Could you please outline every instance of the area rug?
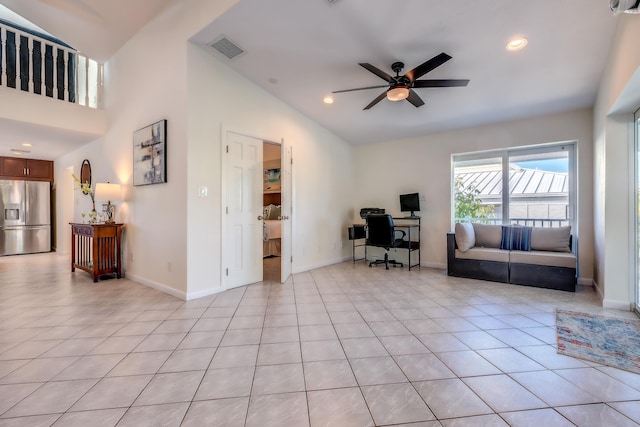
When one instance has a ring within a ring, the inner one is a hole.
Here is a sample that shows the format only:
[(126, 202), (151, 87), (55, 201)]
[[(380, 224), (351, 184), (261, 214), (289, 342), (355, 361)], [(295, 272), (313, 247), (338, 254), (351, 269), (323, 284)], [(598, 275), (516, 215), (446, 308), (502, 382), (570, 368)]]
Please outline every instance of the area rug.
[(557, 337), (558, 353), (622, 369), (640, 374), (640, 320), (636, 320), (616, 318), (558, 309), (556, 313)]

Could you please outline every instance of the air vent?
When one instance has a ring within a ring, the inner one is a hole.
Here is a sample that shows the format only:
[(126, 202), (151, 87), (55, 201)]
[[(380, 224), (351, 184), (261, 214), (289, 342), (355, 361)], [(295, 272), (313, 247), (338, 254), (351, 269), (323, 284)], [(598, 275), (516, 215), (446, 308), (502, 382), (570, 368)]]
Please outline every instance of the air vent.
[(216, 41), (210, 44), (211, 47), (228, 58), (228, 59), (232, 59), (241, 54), (245, 51), (239, 47), (225, 36), (223, 36)]
[(25, 154), (30, 153), (30, 150), (18, 149), (11, 149), (11, 153), (12, 152), (16, 154)]

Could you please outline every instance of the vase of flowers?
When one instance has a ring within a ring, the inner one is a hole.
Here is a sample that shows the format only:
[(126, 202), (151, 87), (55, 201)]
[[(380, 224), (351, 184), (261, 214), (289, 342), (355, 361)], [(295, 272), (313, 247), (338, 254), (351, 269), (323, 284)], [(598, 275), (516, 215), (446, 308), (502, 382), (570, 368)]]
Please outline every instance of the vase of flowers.
[(90, 184), (86, 182), (83, 183), (75, 174), (72, 174), (73, 179), (78, 185), (81, 192), (86, 195), (90, 196), (92, 203), (92, 211), (88, 214), (90, 223), (95, 223), (97, 220), (97, 212), (95, 208), (95, 196), (94, 192), (91, 188)]

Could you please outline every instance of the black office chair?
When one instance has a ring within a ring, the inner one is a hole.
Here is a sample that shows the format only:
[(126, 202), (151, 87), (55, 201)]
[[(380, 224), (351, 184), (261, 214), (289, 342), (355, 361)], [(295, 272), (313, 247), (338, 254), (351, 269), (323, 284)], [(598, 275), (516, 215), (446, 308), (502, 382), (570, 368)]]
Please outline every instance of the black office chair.
[[(385, 264), (387, 271), (390, 265), (403, 267), (403, 263), (398, 262), (394, 260), (389, 260), (388, 255), (389, 249), (402, 246), (404, 243), (404, 238), (406, 234), (404, 230), (395, 230), (394, 223), (391, 215), (385, 214), (381, 215), (371, 215), (367, 216), (368, 237), (367, 241), (367, 245), (372, 246), (381, 247), (385, 249), (384, 259), (372, 261), (369, 266), (381, 264)], [(398, 239), (396, 233), (402, 233)]]

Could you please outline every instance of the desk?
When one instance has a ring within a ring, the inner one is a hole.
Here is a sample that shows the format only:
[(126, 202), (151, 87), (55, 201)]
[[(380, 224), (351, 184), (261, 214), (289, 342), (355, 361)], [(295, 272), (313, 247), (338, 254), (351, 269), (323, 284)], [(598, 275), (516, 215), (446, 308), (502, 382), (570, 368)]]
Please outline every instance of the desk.
[[(407, 262), (409, 271), (413, 267), (420, 266), (421, 261), (420, 242), (420, 235), (421, 217), (393, 217), (394, 223), (394, 227), (398, 229), (403, 229), (406, 233), (407, 240), (401, 245), (393, 249), (405, 249), (409, 252)], [(367, 255), (366, 224), (354, 224), (348, 228), (349, 238), (352, 242), (352, 258), (354, 263), (360, 260), (367, 260)], [(356, 249), (359, 247), (364, 247), (364, 258), (356, 258)], [(417, 262), (412, 264), (412, 254), (417, 253)]]
[[(366, 224), (352, 224), (354, 225), (348, 228), (348, 237), (352, 242), (352, 255), (353, 263), (360, 260), (366, 260)], [(356, 249), (359, 247), (365, 247), (364, 257), (360, 258), (356, 258)]]
[(70, 223), (72, 231), (71, 241), (71, 271), (73, 272), (78, 268), (92, 274), (94, 282), (97, 282), (100, 275), (111, 274), (115, 274), (118, 279), (122, 277), (121, 252), (121, 234), (125, 224), (86, 224)]
[[(420, 245), (420, 236), (421, 218), (416, 216), (414, 217), (408, 216), (410, 217), (393, 217), (395, 228), (406, 230), (407, 235), (407, 239), (402, 246), (399, 246), (395, 249), (406, 249), (408, 252), (408, 258), (407, 260), (409, 272), (412, 267), (420, 267), (421, 258)], [(417, 252), (417, 263), (412, 264), (412, 254)]]

